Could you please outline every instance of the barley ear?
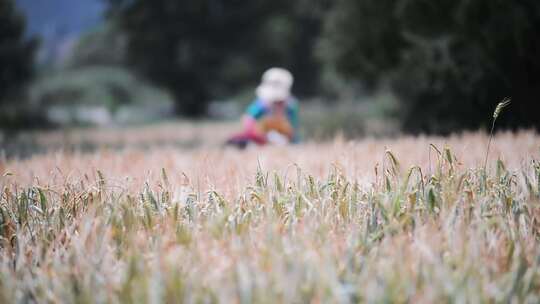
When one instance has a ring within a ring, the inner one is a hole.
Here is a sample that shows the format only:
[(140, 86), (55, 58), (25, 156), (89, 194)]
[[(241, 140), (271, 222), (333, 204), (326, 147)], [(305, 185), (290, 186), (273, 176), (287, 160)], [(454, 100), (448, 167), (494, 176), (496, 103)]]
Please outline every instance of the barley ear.
[(497, 119), (502, 110), (510, 104), (511, 100), (511, 99), (507, 97), (502, 100), (504, 101), (499, 102), (495, 109), (494, 113), (493, 114), (493, 119)]
[(493, 116), (492, 125), (489, 138), (486, 154), (484, 164), (484, 173), (486, 170), (488, 158), (491, 142), (493, 138), (493, 134), (496, 120), (504, 108), (508, 106), (510, 104), (511, 100), (508, 96), (502, 100), (502, 101), (498, 103), (494, 111)]

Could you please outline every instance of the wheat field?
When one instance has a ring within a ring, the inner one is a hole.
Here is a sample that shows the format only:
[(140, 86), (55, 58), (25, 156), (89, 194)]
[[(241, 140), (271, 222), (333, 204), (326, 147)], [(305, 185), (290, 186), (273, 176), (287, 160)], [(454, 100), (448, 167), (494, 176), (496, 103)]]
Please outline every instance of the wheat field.
[[(366, 138), (350, 141), (339, 138), (325, 143), (309, 142), (289, 147), (255, 147), (242, 151), (219, 146), (222, 139), (232, 128), (218, 125), (192, 127), (171, 124), (164, 127), (116, 131), (103, 130), (34, 134), (41, 144), (51, 147), (44, 152), (23, 158), (13, 157), (0, 159), (0, 303), (358, 303), (405, 303), (474, 302), (536, 303), (540, 302), (540, 135), (530, 131), (499, 133), (493, 138), (487, 168), (483, 168), (488, 136), (480, 132), (443, 137), (407, 136), (390, 139)], [(93, 150), (63, 149), (75, 140), (93, 143)], [(201, 143), (191, 146), (165, 144), (193, 141), (191, 133), (198, 132)]]

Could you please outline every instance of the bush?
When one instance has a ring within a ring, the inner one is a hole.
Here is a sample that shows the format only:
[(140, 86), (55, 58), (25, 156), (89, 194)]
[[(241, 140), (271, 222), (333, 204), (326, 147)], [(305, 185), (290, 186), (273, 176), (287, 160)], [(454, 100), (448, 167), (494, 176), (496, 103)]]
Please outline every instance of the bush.
[[(136, 77), (124, 68), (114, 67), (95, 66), (59, 71), (41, 78), (32, 85), (29, 96), (31, 103), (37, 108), (41, 108), (53, 122), (64, 124), (106, 124), (114, 121), (123, 122), (144, 122), (151, 118), (154, 119), (172, 113), (172, 98), (164, 91), (152, 86)], [(119, 113), (120, 109), (132, 109), (128, 112), (124, 111)], [(146, 111), (146, 115), (141, 115), (140, 111)]]
[(78, 68), (88, 66), (94, 66), (98, 65), (103, 66), (121, 66), (125, 65), (126, 47), (126, 37), (114, 22), (106, 22), (97, 28), (81, 37), (76, 44), (68, 59), (67, 66), (71, 68)]
[(390, 137), (399, 134), (399, 129), (396, 120), (397, 101), (393, 95), (386, 92), (378, 92), (371, 97), (365, 97), (360, 99), (348, 100), (342, 100), (336, 104), (320, 103), (314, 101), (303, 105), (301, 112), (301, 133), (305, 140), (327, 140), (335, 138), (337, 136), (342, 136), (347, 139), (353, 139), (367, 136), (372, 137)]
[(95, 106), (100, 105), (105, 106), (113, 115), (121, 105), (152, 104), (163, 104), (172, 103), (170, 95), (140, 80), (124, 68), (99, 66), (89, 67), (59, 71), (54, 74), (41, 78), (33, 84), (30, 90), (30, 101), (38, 107), (63, 106), (67, 107), (78, 106)]

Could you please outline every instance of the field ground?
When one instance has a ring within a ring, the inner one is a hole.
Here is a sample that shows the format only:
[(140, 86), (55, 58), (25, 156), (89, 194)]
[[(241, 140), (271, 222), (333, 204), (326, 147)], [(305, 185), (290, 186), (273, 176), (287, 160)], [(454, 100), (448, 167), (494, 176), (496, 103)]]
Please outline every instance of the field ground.
[(288, 147), (250, 148), (244, 151), (221, 147), (221, 142), (236, 126), (228, 124), (169, 124), (160, 126), (115, 130), (89, 130), (28, 134), (28, 149), (38, 147), (41, 153), (26, 153), (25, 158), (9, 157), (0, 160), (0, 302), (189, 302), (341, 303), (360, 302), (540, 302), (540, 136), (532, 132), (500, 133), (493, 140), (486, 171), (483, 166), (488, 138), (484, 133), (469, 133), (447, 137), (401, 137), (393, 139), (362, 139), (351, 141), (340, 138), (322, 143), (310, 142)]

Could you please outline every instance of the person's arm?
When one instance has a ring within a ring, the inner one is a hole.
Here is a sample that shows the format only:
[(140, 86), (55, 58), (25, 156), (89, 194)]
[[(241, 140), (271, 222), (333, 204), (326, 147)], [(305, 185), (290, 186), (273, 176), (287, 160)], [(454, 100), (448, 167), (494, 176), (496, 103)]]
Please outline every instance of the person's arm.
[(299, 105), (297, 100), (294, 100), (289, 104), (287, 109), (288, 119), (293, 129), (292, 133), (293, 133), (291, 140), (291, 142), (296, 143), (300, 141), (300, 137), (299, 130), (300, 126), (299, 117)]
[(248, 114), (244, 114), (242, 120), (244, 131), (248, 133), (256, 133), (257, 131), (257, 121), (255, 118)]
[(261, 105), (258, 101), (254, 101), (248, 108), (242, 118), (244, 130), (248, 133), (258, 133), (257, 126), (257, 122), (264, 114), (265, 109)]

